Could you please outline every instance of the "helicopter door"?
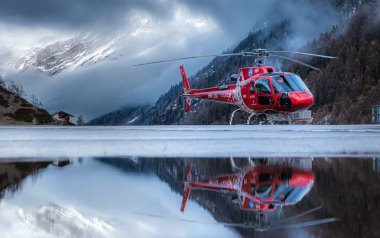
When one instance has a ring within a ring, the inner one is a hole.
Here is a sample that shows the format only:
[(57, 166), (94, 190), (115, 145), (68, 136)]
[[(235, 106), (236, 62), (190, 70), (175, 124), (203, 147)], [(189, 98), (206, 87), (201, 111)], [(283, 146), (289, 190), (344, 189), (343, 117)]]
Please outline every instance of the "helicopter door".
[(244, 103), (249, 107), (251, 107), (256, 104), (255, 103), (254, 101), (255, 97), (254, 80), (251, 81), (246, 83), (245, 83), (241, 90), (242, 96)]
[(261, 105), (273, 105), (274, 103), (273, 94), (271, 88), (270, 83), (268, 79), (258, 79), (255, 84), (256, 92), (258, 100), (258, 104)]

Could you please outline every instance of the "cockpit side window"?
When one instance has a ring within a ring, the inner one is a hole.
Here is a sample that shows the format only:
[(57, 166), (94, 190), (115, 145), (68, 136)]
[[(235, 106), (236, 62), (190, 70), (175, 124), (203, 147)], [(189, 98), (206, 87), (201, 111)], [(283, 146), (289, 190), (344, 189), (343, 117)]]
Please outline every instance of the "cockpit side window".
[(269, 81), (268, 79), (261, 79), (257, 80), (255, 84), (257, 92), (263, 94), (271, 94), (271, 90), (270, 86)]

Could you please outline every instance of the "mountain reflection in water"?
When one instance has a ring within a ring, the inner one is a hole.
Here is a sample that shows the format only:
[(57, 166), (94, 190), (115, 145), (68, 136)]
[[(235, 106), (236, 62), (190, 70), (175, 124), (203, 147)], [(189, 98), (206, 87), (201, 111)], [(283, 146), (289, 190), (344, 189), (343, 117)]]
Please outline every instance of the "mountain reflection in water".
[[(229, 158), (202, 159), (198, 158), (87, 158), (80, 160), (33, 162), (0, 162), (0, 192), (2, 200), (0, 204), (0, 230), (2, 237), (29, 236), (32, 232), (38, 237), (62, 236), (67, 237), (83, 236), (100, 237), (122, 237), (127, 235), (137, 237), (174, 237), (180, 233), (187, 237), (205, 236), (210, 237), (327, 237), (380, 237), (380, 160), (375, 158), (317, 158), (311, 159), (267, 158), (263, 159)], [(241, 209), (235, 193), (204, 190), (192, 190), (184, 214), (180, 212), (187, 166), (191, 167), (191, 179), (197, 181), (229, 174), (238, 174), (245, 168), (260, 167), (296, 167), (304, 171), (312, 170), (314, 177), (314, 183), (310, 190), (294, 205), (278, 206), (272, 211), (265, 211), (271, 224), (281, 219), (299, 214), (305, 211), (321, 206), (319, 210), (292, 222), (303, 222), (335, 216), (339, 221), (306, 228), (272, 230), (261, 232), (246, 228), (215, 226), (137, 215), (136, 211), (148, 214), (159, 214), (164, 217), (231, 223), (244, 223), (257, 221), (258, 212)]]

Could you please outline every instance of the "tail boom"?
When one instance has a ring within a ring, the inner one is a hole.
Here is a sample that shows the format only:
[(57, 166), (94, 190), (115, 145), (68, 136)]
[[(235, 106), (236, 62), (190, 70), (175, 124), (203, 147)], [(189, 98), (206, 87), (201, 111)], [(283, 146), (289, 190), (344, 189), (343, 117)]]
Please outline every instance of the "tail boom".
[(212, 101), (216, 101), (224, 103), (232, 104), (236, 104), (235, 92), (236, 86), (235, 84), (229, 85), (225, 85), (217, 87), (200, 89), (191, 89), (189, 83), (183, 64), (182, 66), (181, 64), (180, 69), (183, 82), (183, 93), (181, 96), (186, 98), (186, 104), (185, 108), (187, 112), (190, 111), (191, 99), (193, 98)]

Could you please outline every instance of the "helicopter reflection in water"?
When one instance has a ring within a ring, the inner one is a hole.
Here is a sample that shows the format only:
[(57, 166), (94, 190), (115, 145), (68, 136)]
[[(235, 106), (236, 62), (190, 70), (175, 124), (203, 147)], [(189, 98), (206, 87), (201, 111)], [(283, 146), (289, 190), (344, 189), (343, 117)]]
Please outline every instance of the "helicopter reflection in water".
[(191, 190), (200, 189), (231, 193), (235, 195), (233, 201), (239, 204), (241, 209), (262, 212), (275, 210), (277, 206), (292, 205), (300, 201), (310, 190), (314, 182), (314, 175), (312, 171), (308, 171), (304, 169), (291, 166), (272, 165), (270, 166), (259, 165), (244, 168), (238, 173), (229, 175), (221, 176), (214, 178), (197, 181), (192, 181), (190, 167), (186, 168), (186, 180), (184, 183), (184, 192), (181, 210), (183, 213), (190, 194)]
[[(185, 180), (183, 183), (183, 196), (182, 200), (181, 211), (185, 211), (186, 204), (190, 196), (191, 190), (201, 190), (214, 191), (225, 194), (229, 194), (232, 202), (238, 203), (241, 211), (254, 212), (256, 218), (240, 223), (202, 221), (189, 219), (182, 217), (170, 217), (162, 215), (136, 212), (136, 214), (155, 218), (175, 220), (185, 222), (205, 224), (217, 224), (229, 227), (249, 229), (260, 232), (279, 229), (308, 227), (337, 221), (337, 218), (327, 218), (316, 220), (297, 222), (295, 220), (321, 209), (321, 207), (316, 207), (289, 217), (280, 218), (279, 214), (275, 219), (272, 212), (275, 211), (277, 206), (281, 207), (295, 204), (300, 201), (309, 192), (313, 185), (315, 177), (311, 169), (298, 166), (291, 160), (273, 159), (272, 164), (269, 159), (262, 163), (255, 163), (249, 157), (250, 165), (235, 173), (209, 178), (192, 179), (192, 174), (198, 170), (198, 166), (203, 167), (200, 163), (193, 161), (192, 165), (186, 167), (185, 176)], [(231, 167), (235, 167), (233, 158), (231, 158)], [(313, 160), (308, 160), (311, 166)], [(199, 174), (194, 177), (199, 178)]]
[[(182, 204), (180, 209), (183, 213), (192, 190), (204, 190), (220, 192), (227, 194), (232, 194), (232, 202), (239, 204), (241, 210), (256, 212), (255, 219), (244, 223), (212, 222), (210, 224), (217, 224), (229, 227), (249, 229), (260, 232), (279, 229), (308, 227), (337, 221), (337, 218), (329, 218), (300, 222), (295, 222), (295, 220), (321, 209), (321, 207), (316, 207), (290, 217), (279, 219), (279, 216), (274, 220), (269, 217), (270, 211), (275, 211), (277, 206), (284, 207), (282, 206), (293, 205), (300, 201), (310, 190), (314, 183), (314, 173), (309, 169), (302, 168), (285, 160), (274, 160), (276, 164), (263, 163), (265, 164), (252, 165), (248, 166), (242, 169), (237, 173), (203, 179), (192, 180), (191, 175), (191, 166), (186, 167)], [(184, 218), (167, 217), (160, 215), (141, 213), (136, 214), (153, 217), (195, 223), (208, 224), (211, 222), (193, 220)], [(234, 161), (231, 157), (231, 165), (234, 166)]]

